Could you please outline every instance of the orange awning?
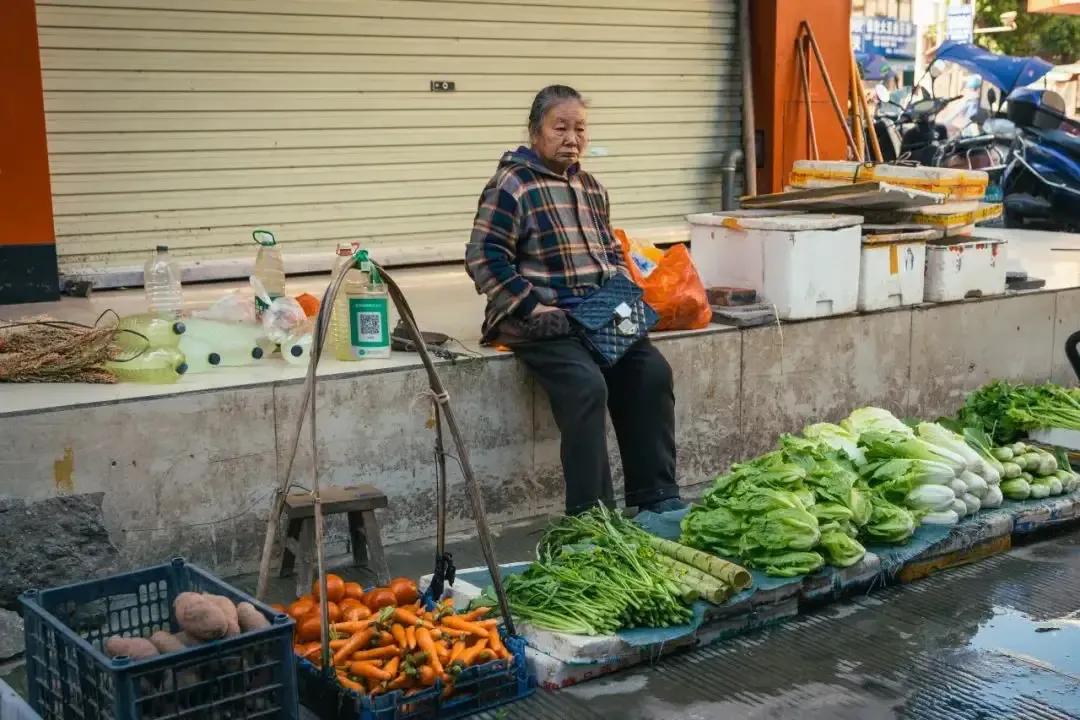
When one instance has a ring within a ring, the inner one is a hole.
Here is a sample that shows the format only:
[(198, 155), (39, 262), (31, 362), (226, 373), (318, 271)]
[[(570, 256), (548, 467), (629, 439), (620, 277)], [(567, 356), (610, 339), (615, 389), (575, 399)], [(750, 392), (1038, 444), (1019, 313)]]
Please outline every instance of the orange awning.
[(1080, 0), (1028, 0), (1027, 5), (1027, 11), (1034, 13), (1048, 13), (1080, 15)]

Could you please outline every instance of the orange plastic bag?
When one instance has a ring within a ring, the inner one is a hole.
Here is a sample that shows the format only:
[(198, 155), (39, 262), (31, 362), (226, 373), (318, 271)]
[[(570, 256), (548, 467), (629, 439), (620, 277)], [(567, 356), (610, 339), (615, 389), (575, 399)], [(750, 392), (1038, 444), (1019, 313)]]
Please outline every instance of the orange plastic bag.
[(623, 230), (616, 228), (615, 233), (622, 247), (626, 263), (633, 279), (644, 291), (644, 300), (660, 315), (655, 330), (685, 330), (706, 328), (711, 321), (712, 315), (704, 286), (697, 272), (686, 246), (682, 244), (676, 245), (667, 250), (647, 278), (639, 269), (630, 254), (630, 240)]

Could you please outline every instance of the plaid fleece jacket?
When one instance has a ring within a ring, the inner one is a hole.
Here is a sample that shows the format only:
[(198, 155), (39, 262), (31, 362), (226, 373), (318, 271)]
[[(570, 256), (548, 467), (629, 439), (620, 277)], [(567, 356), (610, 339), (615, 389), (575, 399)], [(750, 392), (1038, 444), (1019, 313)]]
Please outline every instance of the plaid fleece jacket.
[(619, 272), (627, 273), (621, 251), (610, 229), (608, 192), (590, 175), (573, 165), (565, 177), (548, 170), (531, 149), (523, 147), (503, 155), (496, 173), (482, 193), (466, 255), (466, 268), (478, 291), (489, 299), (482, 333), (486, 341), (493, 337), (499, 323), (509, 315), (525, 318), (537, 304), (554, 305), (568, 310)]

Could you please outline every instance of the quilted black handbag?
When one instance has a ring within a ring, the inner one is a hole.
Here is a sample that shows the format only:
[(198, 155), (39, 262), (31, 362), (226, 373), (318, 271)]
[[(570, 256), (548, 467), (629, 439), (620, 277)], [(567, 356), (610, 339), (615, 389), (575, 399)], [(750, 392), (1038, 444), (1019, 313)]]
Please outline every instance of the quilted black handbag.
[(578, 338), (592, 351), (601, 367), (609, 368), (615, 365), (630, 347), (646, 336), (649, 330), (658, 320), (658, 315), (643, 299), (643, 290), (621, 272), (611, 279), (581, 303), (572, 309), (569, 314), (576, 326)]

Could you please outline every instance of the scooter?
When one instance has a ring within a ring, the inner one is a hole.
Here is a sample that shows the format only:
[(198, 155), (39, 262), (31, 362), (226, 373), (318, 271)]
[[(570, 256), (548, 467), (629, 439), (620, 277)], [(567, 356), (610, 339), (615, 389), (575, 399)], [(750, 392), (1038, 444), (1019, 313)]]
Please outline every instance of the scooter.
[[(1017, 132), (1014, 123), (1003, 117), (985, 117), (987, 113), (981, 112), (975, 117), (963, 128), (958, 136), (949, 140), (940, 147), (940, 154), (933, 163), (941, 167), (984, 171), (989, 175), (988, 191), (985, 199), (989, 202), (1000, 202), (1002, 198), (1002, 180), (1005, 169), (1011, 159), (1011, 151)], [(997, 102), (997, 92), (991, 87), (988, 92), (988, 101), (991, 109)]]
[(1004, 221), (1006, 227), (1015, 228), (1034, 226), (1055, 230), (1080, 231), (1080, 124), (1066, 116), (1064, 99), (1054, 91), (1023, 88), (1015, 91), (1008, 97), (1008, 116), (1018, 129), (1010, 162), (1003, 175)]
[(905, 108), (893, 103), (885, 89), (879, 85), (876, 89), (879, 101), (873, 130), (877, 136), (885, 162), (905, 161), (925, 165), (933, 165), (942, 158), (941, 148), (948, 143), (948, 135), (945, 126), (936, 122), (937, 114), (956, 98), (928, 98), (917, 101)]

